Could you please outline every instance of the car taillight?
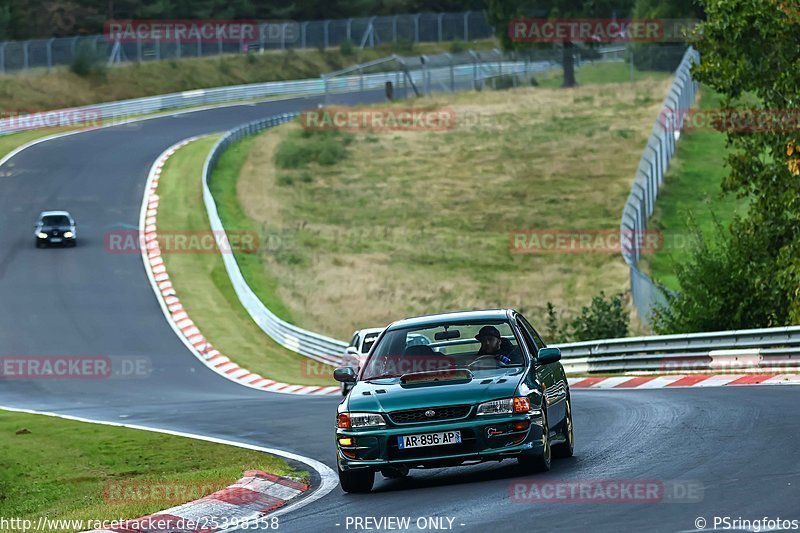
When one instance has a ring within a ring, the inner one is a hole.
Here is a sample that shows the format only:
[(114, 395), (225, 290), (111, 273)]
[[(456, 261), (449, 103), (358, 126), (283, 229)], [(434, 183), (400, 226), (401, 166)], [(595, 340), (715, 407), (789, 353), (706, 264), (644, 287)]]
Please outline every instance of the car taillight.
[(350, 418), (348, 413), (342, 413), (337, 416), (337, 428), (351, 428)]
[(514, 397), (513, 399), (514, 413), (525, 413), (530, 411), (530, 402), (529, 398), (525, 397)]

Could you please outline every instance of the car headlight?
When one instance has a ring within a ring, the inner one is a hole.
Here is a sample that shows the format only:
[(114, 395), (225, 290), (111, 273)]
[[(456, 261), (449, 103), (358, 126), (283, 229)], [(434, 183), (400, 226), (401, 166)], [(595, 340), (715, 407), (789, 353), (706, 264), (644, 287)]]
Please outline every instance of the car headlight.
[(38, 238), (43, 239), (47, 238), (48, 237), (46, 233), (42, 232), (39, 232), (37, 235)]
[(71, 231), (67, 231), (63, 233), (64, 238), (70, 238), (74, 237), (74, 233)]
[(501, 414), (526, 413), (531, 410), (530, 400), (526, 397), (514, 397), (486, 402), (479, 404), (477, 410), (477, 415), (494, 415)]
[(478, 405), (477, 415), (479, 415), (511, 414), (513, 411), (513, 398), (506, 398), (482, 403)]
[(386, 425), (385, 420), (381, 414), (375, 413), (354, 413), (340, 413), (337, 418), (337, 428), (352, 428), (378, 426)]

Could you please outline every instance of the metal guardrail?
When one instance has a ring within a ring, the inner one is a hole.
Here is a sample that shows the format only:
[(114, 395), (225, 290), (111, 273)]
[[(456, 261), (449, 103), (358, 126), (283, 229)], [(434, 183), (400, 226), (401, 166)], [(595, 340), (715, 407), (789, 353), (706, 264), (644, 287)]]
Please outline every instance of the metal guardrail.
[[(329, 364), (336, 364), (340, 361), (347, 343), (303, 329), (279, 318), (263, 304), (245, 280), (233, 254), (221, 254), (227, 272), (237, 296), (251, 317), (265, 333), (283, 347), (310, 358)], [(243, 125), (229, 131), (214, 145), (204, 164), (202, 184), (203, 198), (211, 227), (215, 234), (222, 235), (225, 231), (209, 185), (210, 176), (220, 156), (229, 145), (245, 137), (294, 119), (298, 114), (284, 114)]]
[(653, 307), (667, 303), (664, 295), (647, 274), (641, 272), (637, 266), (647, 237), (646, 231), (649, 219), (653, 213), (658, 195), (682, 129), (684, 116), (695, 100), (700, 85), (690, 77), (691, 64), (699, 62), (699, 53), (690, 47), (686, 52), (676, 72), (669, 93), (665, 98), (638, 166), (630, 194), (624, 208), (620, 228), (621, 249), (624, 260), (629, 265), (632, 299), (641, 320), (648, 324)]
[(150, 42), (139, 40), (121, 43), (109, 42), (101, 35), (0, 42), (0, 73), (26, 70), (34, 68), (50, 68), (72, 64), (81, 49), (85, 47), (96, 57), (108, 58), (110, 62), (135, 62), (208, 56), (255, 51), (335, 47), (348, 40), (360, 48), (371, 48), (382, 43), (413, 43), (484, 39), (492, 38), (494, 33), (484, 11), (456, 13), (427, 13), (328, 20), (269, 23), (282, 28), (276, 37), (260, 35), (258, 40), (250, 42), (239, 42), (187, 40), (182, 42)]
[(579, 342), (558, 345), (562, 352), (565, 369), (572, 373), (610, 373), (634, 371), (640, 373), (676, 373), (737, 371), (772, 371), (778, 369), (790, 369), (796, 372), (800, 367), (800, 326), (774, 328), (640, 337)]

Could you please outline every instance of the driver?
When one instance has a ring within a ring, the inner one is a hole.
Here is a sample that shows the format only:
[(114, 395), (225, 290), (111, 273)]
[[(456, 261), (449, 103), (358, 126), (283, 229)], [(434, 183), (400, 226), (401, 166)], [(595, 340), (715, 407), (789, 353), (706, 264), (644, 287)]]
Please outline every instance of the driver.
[(490, 355), (493, 355), (498, 364), (508, 365), (513, 364), (522, 364), (522, 359), (521, 354), (518, 348), (511, 343), (508, 339), (504, 339), (497, 328), (493, 326), (484, 326), (479, 331), (475, 338), (481, 343), (481, 347), (477, 354), (478, 357)]

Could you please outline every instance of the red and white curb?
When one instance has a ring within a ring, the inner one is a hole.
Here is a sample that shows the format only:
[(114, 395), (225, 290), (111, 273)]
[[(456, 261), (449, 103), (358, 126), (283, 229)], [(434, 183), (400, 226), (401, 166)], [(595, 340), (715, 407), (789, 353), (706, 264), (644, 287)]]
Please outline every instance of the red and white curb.
[(794, 374), (693, 374), (691, 375), (649, 376), (582, 377), (568, 378), (569, 388), (578, 389), (643, 389), (693, 387), (711, 387), (757, 385), (800, 385), (800, 375)]
[(188, 138), (172, 146), (161, 154), (151, 168), (146, 185), (140, 217), (141, 246), (143, 262), (149, 278), (166, 317), (176, 332), (193, 354), (207, 366), (222, 376), (243, 385), (253, 388), (272, 392), (302, 395), (324, 395), (341, 394), (341, 389), (337, 386), (308, 386), (287, 384), (268, 379), (244, 369), (214, 348), (202, 334), (184, 309), (167, 272), (158, 240), (157, 227), (157, 217), (159, 202), (157, 191), (161, 174), (166, 161), (179, 149), (201, 137)]
[(137, 519), (124, 521), (117, 529), (94, 529), (90, 533), (110, 532), (125, 533), (143, 533), (153, 531), (171, 532), (175, 531), (204, 533), (224, 530), (230, 528), (254, 523), (310, 489), (309, 485), (286, 478), (256, 470), (245, 472), (242, 478), (226, 488), (197, 500)]

